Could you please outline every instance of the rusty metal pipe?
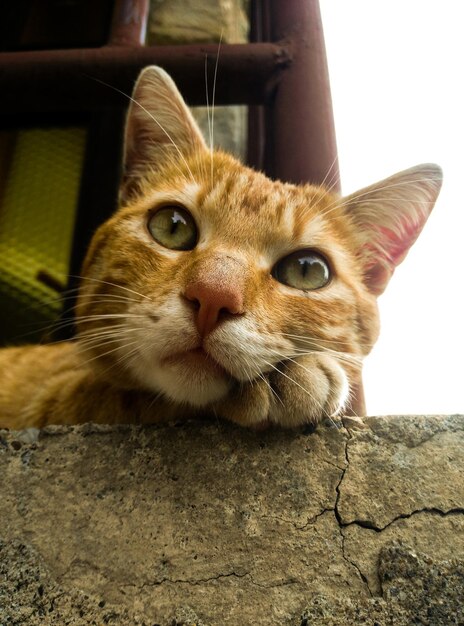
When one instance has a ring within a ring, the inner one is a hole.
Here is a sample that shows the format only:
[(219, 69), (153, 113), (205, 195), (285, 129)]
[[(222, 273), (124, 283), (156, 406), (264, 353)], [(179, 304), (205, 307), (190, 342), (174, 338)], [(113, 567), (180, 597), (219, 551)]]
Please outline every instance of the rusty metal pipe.
[(276, 91), (272, 117), (272, 129), (275, 158), (275, 175), (285, 180), (297, 183), (308, 182), (319, 183), (330, 178), (336, 190), (339, 185), (339, 178), (337, 153), (326, 55), (318, 0), (287, 0), (283, 2), (276, 0), (271, 0), (272, 34), (273, 40), (286, 41), (292, 52), (292, 64), (281, 78)]
[[(135, 80), (140, 70), (149, 64), (157, 64), (163, 67), (174, 79), (190, 105), (205, 105), (204, 63), (207, 56), (213, 76), (218, 47), (215, 43), (204, 45), (175, 45), (140, 47), (108, 46), (98, 49), (80, 49), (25, 52), (8, 52), (0, 55), (0, 84), (1, 88), (0, 113), (93, 110), (124, 105), (127, 101), (115, 89), (130, 95)], [(217, 77), (216, 104), (262, 104), (268, 101), (271, 92), (282, 70), (291, 64), (291, 55), (284, 45), (268, 43), (254, 44), (225, 44), (221, 46)]]

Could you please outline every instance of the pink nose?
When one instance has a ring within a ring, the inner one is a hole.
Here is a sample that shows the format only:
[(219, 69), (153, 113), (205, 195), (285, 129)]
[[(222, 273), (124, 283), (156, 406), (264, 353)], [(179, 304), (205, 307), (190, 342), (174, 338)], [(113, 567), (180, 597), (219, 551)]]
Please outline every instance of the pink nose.
[(217, 327), (220, 322), (231, 316), (240, 314), (244, 312), (243, 303), (243, 294), (238, 286), (231, 284), (219, 284), (215, 281), (200, 280), (192, 281), (185, 290), (185, 297), (196, 305), (195, 320), (195, 324), (200, 335), (203, 338)]

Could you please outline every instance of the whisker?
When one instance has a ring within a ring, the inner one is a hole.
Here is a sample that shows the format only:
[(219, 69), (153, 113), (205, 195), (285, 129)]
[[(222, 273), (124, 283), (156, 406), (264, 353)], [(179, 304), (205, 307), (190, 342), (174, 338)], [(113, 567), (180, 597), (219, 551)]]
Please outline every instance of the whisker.
[(97, 355), (92, 358), (87, 360), (82, 363), (82, 365), (87, 365), (92, 362), (105, 356), (107, 356), (119, 350), (124, 350), (129, 347), (133, 345), (139, 344), (139, 340), (138, 339), (132, 341), (125, 344), (119, 345), (116, 347), (106, 352)]
[[(286, 378), (296, 385), (314, 401), (316, 401), (316, 398), (306, 389), (299, 383), (292, 378), (287, 374), (271, 363), (265, 361), (266, 364)], [(323, 413), (325, 413), (326, 417), (330, 417), (324, 409), (322, 405), (321, 404), (320, 408)]]
[[(108, 281), (94, 278), (76, 275), (71, 275), (70, 277), (81, 280), (86, 280), (115, 287), (121, 289), (145, 299), (153, 302), (151, 298), (146, 295), (140, 293), (136, 291), (118, 284)], [(82, 294), (86, 297), (91, 297), (84, 294)]]
[[(139, 346), (136, 346), (115, 360), (116, 361), (101, 371), (102, 374), (106, 374), (115, 368), (121, 370), (126, 362), (135, 354), (139, 353)], [(126, 347), (128, 346), (123, 346)]]
[(102, 80), (95, 77), (89, 77), (94, 80), (119, 93), (128, 99), (142, 110), (157, 124), (160, 129), (166, 136), (169, 140), (172, 145), (176, 150), (180, 158), (183, 162), (187, 169), (190, 175), (193, 183), (195, 179), (186, 159), (177, 145), (174, 141), (171, 136), (168, 132), (162, 125), (154, 116), (151, 112), (146, 109), (143, 105), (130, 95), (108, 83)]
[(336, 155), (333, 160), (323, 180), (320, 184), (320, 186), (325, 188), (327, 191), (331, 191), (337, 181), (338, 175), (338, 168), (336, 168), (332, 174), (327, 184), (326, 182), (330, 173), (338, 161), (338, 155)]
[(130, 329), (126, 329), (124, 330), (120, 330), (115, 333), (108, 332), (91, 335), (81, 338), (75, 343), (84, 350), (91, 350), (91, 349), (106, 345), (108, 343), (120, 342), (121, 340), (126, 339), (131, 335)]
[[(98, 315), (80, 316), (72, 320), (54, 324), (49, 327), (49, 330), (54, 332), (65, 330), (69, 328), (76, 327), (76, 330), (79, 323), (84, 323), (100, 321), (110, 321), (111, 319), (118, 320), (118, 319), (131, 320), (145, 318), (145, 315), (129, 314), (106, 314), (104, 315)], [(118, 327), (114, 323), (111, 327), (112, 328)], [(82, 335), (83, 331), (81, 330), (79, 334)]]
[[(348, 345), (346, 341), (339, 341), (334, 339), (314, 338), (309, 337), (304, 335), (299, 335), (288, 333), (282, 333), (283, 336), (288, 338), (295, 339), (302, 343), (312, 346), (316, 346), (320, 342), (331, 344), (339, 344), (344, 346)], [(365, 344), (357, 342), (357, 346), (361, 348), (371, 348), (371, 344)], [(351, 354), (348, 351), (347, 354)]]
[(209, 54), (205, 53), (205, 62), (204, 66), (205, 80), (206, 102), (207, 114), (208, 128), (209, 140), (211, 156), (212, 158), (213, 146), (212, 130), (211, 123), (210, 112), (209, 99), (208, 76), (208, 55)]
[[(383, 198), (378, 196), (379, 192), (411, 185), (416, 183), (433, 182), (435, 179), (420, 178), (415, 180), (409, 180), (393, 182), (375, 189), (376, 197), (375, 199), (370, 199), (368, 203), (373, 204), (377, 203), (381, 204), (386, 201), (390, 202), (396, 199), (391, 196)], [(372, 194), (372, 189), (368, 187), (365, 191), (361, 190), (357, 195), (350, 195), (345, 198), (339, 197), (327, 207), (320, 215), (325, 218), (330, 213), (340, 208), (342, 209), (346, 206), (355, 202), (360, 201), (364, 198)], [(426, 205), (428, 201), (422, 200), (417, 202), (422, 205)], [(434, 201), (429, 201), (428, 204), (434, 205)], [(403, 200), (398, 196), (397, 201)]]
[(124, 312), (126, 313), (109, 313), (85, 315), (81, 316), (77, 316), (75, 319), (76, 322), (91, 321), (103, 320), (108, 319), (118, 319), (120, 318), (125, 319), (146, 318), (146, 315), (142, 314), (136, 314), (130, 313)]
[[(20, 335), (21, 338), (26, 337), (29, 335), (35, 335), (38, 331), (45, 333), (59, 330), (74, 326), (77, 320), (83, 317), (74, 315), (69, 319), (59, 319), (73, 312), (74, 307), (70, 307), (62, 310), (56, 319), (44, 325), (44, 321), (31, 321), (26, 324), (31, 330)], [(99, 294), (97, 299), (92, 298), (92, 305), (101, 303), (108, 304), (121, 304), (126, 302), (133, 303), (133, 299), (123, 296)], [(136, 314), (126, 313), (127, 317), (132, 317)]]
[(258, 377), (263, 380), (264, 383), (266, 384), (273, 395), (280, 403), (285, 409), (285, 406), (282, 400), (274, 388), (273, 388), (271, 384), (262, 373), (258, 373)]
[(217, 79), (218, 64), (223, 36), (224, 29), (221, 30), (216, 59), (213, 82), (212, 103), (211, 128), (211, 187), (215, 186), (214, 185), (214, 162), (213, 158), (214, 140), (214, 124), (215, 102), (215, 98)]
[[(324, 408), (320, 404), (320, 408), (325, 415), (326, 419), (327, 419), (331, 422), (334, 427), (336, 427), (336, 425), (334, 421)], [(291, 358), (289, 360), (307, 372), (310, 372), (310, 370), (297, 361)], [(315, 397), (306, 390), (306, 393), (315, 400)], [(286, 376), (296, 384), (299, 384), (288, 376)], [(305, 390), (300, 384), (299, 386), (304, 390)]]
[(118, 333), (129, 332), (133, 332), (137, 330), (144, 330), (133, 326), (128, 326), (125, 324), (116, 324), (114, 325), (108, 326), (101, 328), (101, 327), (82, 332), (78, 337), (78, 341), (81, 341), (87, 337), (91, 337), (95, 336), (98, 337), (107, 334), (117, 335)]
[(328, 349), (321, 347), (321, 349), (315, 350), (309, 350), (297, 349), (296, 353), (292, 356), (301, 356), (313, 354), (327, 354), (339, 360), (344, 361), (351, 364), (360, 365), (362, 364), (362, 358), (352, 355), (349, 353), (340, 352)]
[(163, 394), (164, 393), (160, 392), (156, 394), (155, 394), (153, 398), (145, 410), (148, 412), (154, 406), (155, 402), (163, 396)]

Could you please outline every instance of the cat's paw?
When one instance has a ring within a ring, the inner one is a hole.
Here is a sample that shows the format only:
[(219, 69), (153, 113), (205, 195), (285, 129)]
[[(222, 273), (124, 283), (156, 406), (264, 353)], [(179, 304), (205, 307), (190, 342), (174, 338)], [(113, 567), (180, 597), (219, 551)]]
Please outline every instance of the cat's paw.
[(240, 425), (258, 430), (265, 429), (269, 424), (269, 417), (271, 405), (271, 398), (272, 392), (268, 380), (263, 377), (245, 384), (237, 384), (225, 398), (214, 405), (213, 409), (219, 416)]
[(349, 388), (347, 376), (344, 370), (336, 360), (330, 355), (318, 353), (313, 353), (277, 365), (275, 370), (268, 375), (268, 379), (273, 392), (270, 402), (269, 417), (270, 422), (286, 428), (292, 428), (305, 424), (316, 424), (325, 418), (331, 417), (339, 413), (343, 408), (348, 398)]
[(241, 425), (257, 429), (261, 429), (273, 424), (286, 428), (294, 428), (304, 424), (316, 424), (323, 419), (335, 415), (341, 411), (347, 399), (348, 393), (348, 380), (345, 372), (333, 357), (323, 354), (309, 354), (293, 360), (279, 363), (273, 371), (254, 381), (237, 387), (224, 399), (214, 407), (218, 415)]

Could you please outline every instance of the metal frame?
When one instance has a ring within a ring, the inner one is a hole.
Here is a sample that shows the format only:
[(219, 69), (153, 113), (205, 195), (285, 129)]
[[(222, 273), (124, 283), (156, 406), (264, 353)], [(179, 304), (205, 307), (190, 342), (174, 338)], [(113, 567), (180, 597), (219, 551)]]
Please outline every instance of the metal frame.
[[(100, 131), (96, 121), (88, 152), (89, 160), (83, 184), (71, 269), (75, 274), (94, 226), (111, 210), (114, 198), (110, 188), (118, 174), (116, 143), (121, 139), (124, 111), (128, 101), (119, 92), (129, 93), (140, 70), (148, 64), (160, 64), (170, 73), (191, 106), (204, 103), (204, 64), (206, 55), (212, 72), (218, 50), (217, 45), (143, 46), (149, 7), (149, 0), (116, 0), (108, 45), (103, 48), (0, 53), (0, 113), (71, 111), (89, 113), (94, 121), (100, 115)], [(251, 42), (247, 44), (225, 44), (221, 45), (216, 91), (216, 104), (250, 104), (248, 162), (272, 177), (295, 183), (307, 182), (322, 183), (328, 175), (334, 190), (339, 189), (339, 175), (331, 99), (325, 49), (318, 0), (251, 0)], [(353, 413), (363, 415), (365, 409), (360, 377), (352, 404)], [(106, 158), (106, 181), (100, 193), (95, 194), (94, 176), (101, 176), (101, 162)], [(103, 203), (103, 212), (97, 208)]]

